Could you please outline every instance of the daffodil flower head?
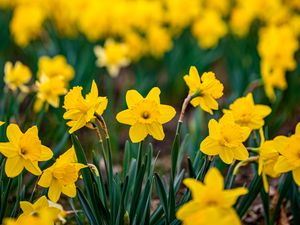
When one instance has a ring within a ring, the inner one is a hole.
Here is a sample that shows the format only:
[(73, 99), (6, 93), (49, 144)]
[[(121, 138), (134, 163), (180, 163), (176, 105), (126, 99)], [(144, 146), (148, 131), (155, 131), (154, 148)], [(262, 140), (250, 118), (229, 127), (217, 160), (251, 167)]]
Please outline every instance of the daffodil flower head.
[(293, 178), (297, 185), (300, 186), (300, 149), (299, 145), (300, 141), (300, 123), (298, 123), (296, 127), (296, 131), (295, 134), (289, 137), (281, 136), (276, 137), (274, 140), (277, 144), (277, 148), (279, 153), (281, 154), (278, 159), (277, 163), (275, 165), (274, 170), (279, 173), (282, 173), (291, 171), (293, 176)]
[(14, 66), (11, 62), (6, 62), (5, 66), (4, 67), (4, 81), (7, 86), (13, 91), (15, 91), (18, 89), (19, 89), (24, 92), (28, 92), (28, 88), (24, 85), (27, 84), (29, 82), (32, 76), (32, 74), (29, 68), (25, 65), (18, 61), (17, 61)]
[(69, 81), (74, 77), (75, 72), (73, 67), (67, 63), (67, 62), (66, 58), (62, 55), (56, 55), (55, 57), (51, 58), (47, 56), (43, 56), (39, 58), (38, 65), (38, 77), (42, 76), (46, 76), (50, 78), (59, 77), (64, 81), (65, 86), (67, 86)]
[(155, 139), (159, 140), (163, 140), (165, 136), (162, 125), (168, 122), (175, 116), (176, 112), (174, 108), (168, 105), (160, 104), (160, 89), (156, 87), (153, 87), (145, 98), (141, 95), (135, 90), (131, 90), (127, 91), (126, 96), (126, 101), (128, 109), (122, 111), (117, 114), (116, 119), (121, 123), (126, 124), (131, 126), (129, 132), (129, 136), (132, 142), (136, 143), (141, 141), (145, 139), (148, 134), (152, 136)]
[(94, 49), (95, 54), (97, 58), (96, 64), (100, 67), (107, 67), (107, 69), (109, 73), (112, 77), (116, 77), (119, 73), (121, 68), (126, 66), (129, 65), (130, 61), (128, 57), (128, 48), (126, 44), (122, 43), (118, 43), (111, 39), (109, 39), (105, 41), (104, 47), (98, 46), (97, 45)]
[[(62, 77), (59, 76), (55, 77), (49, 77), (44, 74), (40, 76), (39, 81), (36, 82), (37, 96), (37, 98), (34, 105), (34, 110), (35, 112), (39, 112), (42, 108), (44, 104), (45, 103), (46, 103), (54, 107), (54, 108), (58, 108), (59, 106), (60, 101), (59, 97), (65, 94), (67, 91), (65, 87), (65, 84)], [(48, 105), (45, 106), (48, 107)]]
[(222, 110), (225, 114), (229, 112), (233, 114), (235, 122), (240, 125), (243, 126), (250, 128), (252, 130), (261, 128), (264, 124), (264, 118), (271, 113), (271, 108), (268, 106), (259, 104), (255, 104), (254, 101), (252, 93), (248, 93), (247, 96), (236, 99), (229, 107), (229, 110)]
[(274, 169), (274, 167), (278, 159), (279, 155), (278, 151), (277, 150), (277, 145), (276, 141), (272, 140), (269, 140), (265, 141), (265, 138), (263, 133), (263, 129), (262, 128), (259, 130), (261, 143), (260, 144), (258, 154), (259, 152), (258, 169), (258, 174), (262, 176), (263, 180), (263, 183), (265, 191), (268, 192), (269, 190), (269, 184), (267, 179), (267, 175), (273, 178), (280, 176), (280, 173), (276, 172)]
[(194, 107), (199, 106), (205, 111), (211, 114), (213, 114), (213, 110), (217, 110), (218, 108), (218, 102), (215, 100), (221, 98), (223, 94), (224, 85), (217, 79), (216, 80), (215, 74), (212, 72), (207, 72), (202, 75), (200, 79), (200, 77), (196, 68), (197, 67), (191, 66), (189, 72), (189, 74), (184, 76), (184, 79), (186, 83), (189, 88), (189, 95), (191, 96), (195, 96), (191, 101), (191, 103)]
[(206, 175), (203, 183), (197, 180), (190, 178), (185, 179), (184, 184), (191, 190), (192, 194), (192, 200), (181, 207), (178, 211), (176, 215), (178, 219), (182, 221), (184, 225), (200, 225), (211, 224), (216, 225), (221, 224), (228, 225), (237, 224), (241, 224), (239, 219), (236, 213), (232, 207), (236, 201), (239, 196), (247, 194), (247, 189), (242, 187), (229, 190), (224, 190), (224, 181), (222, 176), (220, 172), (215, 168), (211, 168)]
[(75, 152), (73, 145), (72, 147), (59, 157), (52, 166), (43, 171), (43, 173), (38, 183), (41, 187), (49, 188), (48, 196), (51, 201), (56, 202), (59, 200), (61, 193), (63, 193), (68, 196), (72, 198), (76, 197), (76, 188), (75, 183), (79, 177), (79, 171), (83, 168), (88, 167), (82, 164), (78, 163), (77, 164), (77, 160)]
[(6, 134), (9, 141), (0, 143), (0, 152), (6, 157), (5, 170), (7, 177), (16, 177), (22, 172), (24, 168), (31, 173), (37, 176), (42, 173), (38, 165), (38, 161), (46, 161), (52, 158), (53, 154), (51, 150), (47, 147), (41, 144), (41, 142), (38, 136), (38, 128), (35, 126), (29, 128), (24, 134), (16, 124), (10, 124), (7, 128)]
[(227, 164), (231, 164), (234, 159), (239, 160), (245, 160), (250, 156), (246, 148), (243, 144), (244, 141), (246, 141), (250, 134), (250, 129), (247, 127), (243, 127), (236, 123), (235, 123), (233, 115), (231, 113), (227, 113), (218, 122), (213, 119), (210, 120), (208, 125), (209, 131), (209, 136), (202, 141), (200, 145), (200, 150), (204, 153), (208, 155), (219, 155), (222, 161)]
[(18, 217), (18, 221), (22, 221), (23, 218), (27, 216), (33, 216), (39, 218), (43, 215), (43, 211), (46, 210), (50, 213), (48, 215), (52, 225), (54, 225), (56, 221), (60, 220), (65, 214), (65, 213), (62, 208), (62, 206), (57, 206), (53, 203), (48, 200), (45, 196), (42, 196), (33, 204), (27, 201), (21, 201), (20, 204), (20, 208), (22, 209), (23, 213)]
[(102, 115), (107, 106), (108, 102), (107, 97), (98, 97), (98, 89), (96, 84), (93, 80), (90, 93), (85, 96), (85, 99), (82, 95), (82, 87), (77, 86), (70, 90), (67, 94), (64, 99), (64, 105), (63, 107), (67, 110), (64, 114), (64, 119), (68, 120), (67, 125), (71, 127), (68, 133), (72, 133), (87, 125), (88, 123), (92, 122), (95, 118), (95, 113)]

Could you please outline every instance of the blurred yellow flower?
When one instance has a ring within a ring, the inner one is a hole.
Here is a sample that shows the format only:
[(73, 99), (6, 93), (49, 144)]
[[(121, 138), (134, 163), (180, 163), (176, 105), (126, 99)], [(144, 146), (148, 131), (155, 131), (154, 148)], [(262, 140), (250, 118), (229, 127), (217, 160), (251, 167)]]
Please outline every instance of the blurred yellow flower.
[(246, 97), (241, 97), (237, 99), (229, 106), (229, 110), (225, 109), (223, 111), (226, 115), (226, 113), (231, 112), (234, 117), (235, 122), (241, 126), (244, 126), (249, 128), (252, 130), (261, 128), (264, 124), (264, 118), (271, 113), (271, 108), (268, 106), (259, 104), (255, 104), (254, 101), (252, 93), (248, 93)]
[(172, 39), (168, 30), (163, 27), (159, 26), (153, 26), (149, 27), (146, 34), (146, 38), (148, 45), (148, 50), (151, 55), (157, 58), (158, 58), (162, 57), (165, 53), (171, 49), (173, 45), (172, 40)]
[(267, 193), (269, 190), (269, 186), (267, 178), (267, 176), (269, 176), (273, 178), (280, 176), (280, 173), (276, 172), (274, 169), (274, 167), (278, 159), (279, 155), (278, 151), (277, 150), (277, 145), (278, 145), (275, 140), (269, 140), (265, 141), (265, 139), (262, 128), (258, 131), (260, 132), (260, 136), (261, 142), (259, 148), (259, 157), (258, 164), (259, 162), (258, 173), (260, 175), (262, 175), (263, 181), (264, 189)]
[[(45, 102), (50, 105), (58, 109), (60, 100), (59, 97), (63, 95), (67, 92), (64, 81), (63, 81), (62, 77), (56, 76), (58, 77), (49, 77), (45, 75), (42, 75), (36, 83), (37, 98), (34, 105), (34, 111), (37, 112), (41, 110)], [(48, 106), (49, 105), (46, 105), (46, 110)]]
[(116, 119), (121, 123), (126, 124), (131, 126), (129, 132), (129, 136), (132, 142), (136, 143), (141, 141), (145, 139), (148, 134), (152, 136), (155, 139), (159, 140), (163, 140), (165, 136), (162, 125), (168, 122), (175, 116), (176, 112), (174, 108), (168, 105), (160, 104), (160, 89), (156, 87), (153, 87), (145, 98), (141, 95), (135, 90), (131, 90), (127, 91), (126, 96), (126, 101), (128, 109), (122, 111), (117, 114)]
[(0, 126), (1, 126), (6, 123), (2, 121), (0, 121)]
[[(294, 55), (297, 50), (299, 46), (298, 40), (296, 35), (291, 26), (287, 25), (276, 26), (274, 25), (270, 25), (260, 30), (259, 35), (258, 51), (261, 58), (261, 72), (264, 83), (267, 96), (272, 100), (275, 100), (275, 94), (273, 89), (276, 88), (285, 89), (287, 85), (285, 79), (285, 72), (288, 70), (294, 70), (296, 67), (296, 61)], [(287, 43), (283, 46), (282, 43)]]
[(182, 206), (177, 212), (176, 217), (183, 222), (183, 225), (208, 225), (206, 224), (215, 225), (240, 225), (241, 223), (239, 218), (235, 211), (232, 207), (236, 201), (239, 196), (247, 194), (247, 189), (242, 187), (229, 190), (224, 190), (224, 183), (223, 178), (220, 172), (215, 168), (211, 168), (206, 175), (203, 183), (197, 180), (190, 178), (184, 179), (184, 184), (191, 190), (192, 194), (192, 200)]
[(72, 133), (88, 124), (86, 123), (92, 122), (95, 118), (95, 113), (102, 115), (107, 106), (108, 102), (107, 97), (98, 97), (98, 89), (94, 80), (91, 87), (90, 93), (83, 97), (81, 91), (82, 91), (82, 87), (77, 86), (70, 90), (67, 94), (64, 99), (64, 107), (66, 111), (63, 116), (65, 120), (71, 120), (67, 124), (70, 128), (69, 133)]
[(184, 75), (184, 79), (186, 83), (189, 88), (189, 95), (192, 96), (196, 96), (191, 101), (191, 103), (194, 107), (199, 106), (205, 111), (211, 113), (209, 114), (213, 114), (213, 113), (212, 109), (217, 111), (218, 107), (218, 102), (215, 100), (219, 98), (223, 95), (223, 90), (224, 88), (222, 83), (217, 79), (216, 78), (214, 73), (212, 72), (204, 72), (200, 79), (200, 77), (196, 68), (197, 67), (191, 66), (189, 71), (189, 75)]
[(15, 41), (18, 45), (22, 47), (26, 47), (32, 39), (33, 40), (34, 40), (41, 34), (42, 30), (42, 26), (44, 21), (46, 17), (45, 10), (44, 10), (40, 7), (38, 5), (32, 4), (23, 4), (19, 6), (14, 10), (14, 11), (10, 26), (10, 30)]
[(7, 62), (5, 63), (4, 72), (4, 81), (7, 86), (12, 90), (14, 91), (19, 88), (21, 91), (26, 92), (28, 91), (28, 88), (24, 85), (29, 82), (32, 76), (32, 74), (29, 68), (25, 65), (18, 61), (17, 61), (13, 67), (13, 64), (11, 62)]
[(277, 149), (280, 154), (279, 158), (276, 164), (275, 165), (274, 170), (278, 173), (282, 173), (290, 171), (292, 171), (293, 178), (297, 185), (300, 186), (300, 150), (299, 146), (300, 140), (300, 123), (298, 123), (296, 127), (296, 130), (295, 134), (289, 137), (281, 136), (276, 137), (274, 140), (277, 144)]
[(18, 221), (22, 221), (23, 218), (27, 216), (31, 216), (40, 217), (41, 213), (45, 210), (49, 212), (49, 216), (51, 216), (49, 223), (53, 225), (56, 223), (54, 222), (61, 220), (65, 215), (65, 213), (61, 205), (56, 204), (51, 202), (44, 196), (43, 196), (36, 200), (34, 204), (29, 203), (31, 202), (25, 201), (21, 201), (20, 204), (20, 208), (22, 209), (23, 213), (18, 217)]
[(53, 154), (51, 150), (47, 147), (41, 144), (41, 142), (38, 136), (38, 128), (35, 126), (29, 128), (24, 134), (16, 124), (10, 124), (7, 128), (6, 134), (9, 141), (0, 143), (0, 152), (6, 157), (7, 157), (5, 165), (5, 171), (8, 177), (15, 177), (19, 175), (23, 171), (24, 167), (31, 173), (38, 176), (42, 173), (38, 165), (38, 161), (46, 161), (52, 158)]
[(78, 180), (79, 174), (78, 174), (81, 169), (86, 167), (86, 166), (77, 162), (77, 158), (75, 152), (73, 145), (71, 148), (61, 155), (55, 162), (52, 166), (43, 171), (43, 174), (37, 184), (45, 188), (49, 188), (48, 192), (48, 196), (51, 201), (56, 202), (60, 199), (61, 192), (69, 197), (74, 198), (76, 195), (76, 189), (75, 182)]
[(73, 79), (75, 72), (72, 66), (68, 64), (66, 58), (62, 55), (56, 55), (55, 57), (51, 58), (47, 56), (43, 56), (39, 58), (38, 65), (38, 77), (40, 77), (44, 75), (51, 79), (59, 77), (64, 81), (66, 85), (64, 86), (67, 86), (69, 81)]
[(124, 41), (126, 45), (128, 48), (128, 56), (132, 61), (136, 61), (140, 59), (146, 52), (147, 51), (145, 39), (135, 32), (127, 32), (124, 37)]
[(234, 159), (239, 160), (245, 160), (248, 158), (249, 154), (246, 148), (243, 144), (244, 141), (246, 141), (250, 134), (251, 130), (247, 127), (243, 127), (236, 123), (235, 123), (233, 115), (231, 113), (227, 113), (218, 122), (213, 119), (210, 120), (208, 125), (209, 131), (209, 136), (202, 141), (200, 145), (200, 150), (204, 153), (208, 155), (219, 155), (222, 161), (227, 164), (231, 164)]
[(200, 17), (195, 20), (192, 26), (192, 32), (193, 34), (197, 39), (200, 47), (205, 49), (210, 48), (216, 47), (220, 39), (227, 34), (227, 27), (220, 14), (213, 10), (207, 10), (203, 12), (203, 13)]
[(95, 54), (97, 58), (96, 64), (100, 67), (106, 67), (109, 73), (112, 77), (114, 77), (118, 76), (121, 68), (126, 66), (129, 65), (130, 61), (128, 57), (128, 48), (126, 44), (122, 43), (118, 43), (111, 39), (109, 39), (105, 41), (104, 47), (98, 46), (97, 45), (94, 49)]

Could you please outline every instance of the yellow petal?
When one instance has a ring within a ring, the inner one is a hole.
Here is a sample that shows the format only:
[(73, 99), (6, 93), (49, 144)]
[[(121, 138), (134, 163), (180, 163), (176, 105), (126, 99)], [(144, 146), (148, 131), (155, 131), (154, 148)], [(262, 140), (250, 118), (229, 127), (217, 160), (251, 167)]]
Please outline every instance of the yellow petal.
[(213, 168), (209, 170), (205, 177), (204, 181), (205, 185), (206, 185), (212, 188), (212, 190), (216, 189), (217, 190), (223, 190), (224, 188), (224, 182), (223, 177), (220, 172), (217, 168)]
[(286, 153), (286, 149), (288, 142), (289, 138), (284, 136), (277, 136), (274, 140), (274, 142), (273, 142), (276, 149), (280, 154), (284, 155)]
[(24, 165), (26, 169), (27, 170), (31, 173), (37, 176), (41, 175), (42, 173), (42, 172), (39, 167), (38, 164), (38, 162), (37, 161), (33, 162), (29, 160), (26, 160), (24, 164)]
[(297, 123), (295, 131), (295, 134), (300, 135), (300, 122), (298, 123)]
[(221, 135), (219, 126), (218, 122), (214, 119), (211, 119), (208, 124), (209, 132), (209, 136), (213, 138), (219, 140), (217, 139), (221, 139)]
[(18, 148), (17, 148), (13, 145), (11, 143), (7, 142), (8, 143), (0, 143), (0, 152), (6, 157), (13, 157), (17, 156), (19, 151)]
[(227, 164), (231, 164), (232, 163), (234, 158), (234, 154), (232, 150), (228, 148), (229, 149), (225, 148), (227, 149), (223, 149), (219, 154), (220, 157), (223, 162)]
[(41, 176), (38, 182), (38, 186), (39, 185), (46, 188), (49, 187), (52, 181), (52, 174), (49, 170), (45, 170)]
[(12, 158), (7, 158), (5, 166), (5, 171), (7, 176), (10, 177), (15, 177), (19, 175), (22, 171), (24, 168), (23, 159), (21, 157), (17, 156)]
[(33, 206), (30, 202), (24, 201), (20, 201), (20, 208), (22, 209), (23, 213), (28, 214), (34, 211), (34, 207)]
[(228, 190), (224, 190), (223, 195), (225, 201), (228, 207), (230, 207), (235, 204), (236, 201), (239, 196), (244, 195), (248, 193), (248, 191), (247, 189), (243, 187), (239, 187), (239, 188), (230, 189)]
[(76, 187), (74, 183), (73, 184), (65, 185), (67, 186), (62, 186), (62, 193), (63, 193), (68, 196), (72, 198), (74, 198), (76, 195)]
[(244, 160), (248, 159), (249, 155), (249, 153), (245, 146), (243, 145), (242, 145), (238, 147), (233, 150), (232, 149), (234, 156), (234, 158), (238, 160)]
[(203, 98), (204, 101), (206, 106), (211, 109), (216, 110), (218, 109), (218, 103), (215, 99), (208, 95), (204, 95)]
[(9, 126), (8, 124), (7, 131), (7, 137), (9, 141), (15, 144), (18, 144), (20, 139), (21, 138), (23, 134), (20, 129), (18, 125), (16, 124), (10, 124)]
[(100, 103), (98, 109), (97, 107), (96, 112), (100, 115), (102, 115), (105, 110), (107, 107), (108, 103), (108, 99), (105, 97), (99, 97), (99, 99)]
[(201, 207), (201, 204), (199, 202), (193, 201), (189, 201), (189, 202), (180, 207), (176, 214), (176, 217), (181, 220), (184, 221), (192, 215), (198, 212)]
[(132, 107), (139, 102), (144, 99), (142, 95), (141, 95), (135, 90), (129, 90), (128, 92), (127, 90), (126, 97), (126, 101), (128, 108), (131, 108)]
[(267, 194), (269, 191), (269, 185), (268, 181), (267, 176), (264, 172), (262, 175), (264, 189)]
[(62, 186), (56, 179), (52, 179), (52, 181), (48, 191), (48, 196), (51, 201), (56, 202), (59, 200), (62, 190)]
[(292, 171), (293, 178), (297, 185), (300, 186), (300, 167), (297, 168)]
[(75, 122), (69, 131), (70, 134), (74, 133), (76, 131), (85, 126), (86, 122), (85, 118), (83, 115), (79, 120), (75, 121), (73, 122)]
[(52, 158), (53, 157), (53, 153), (51, 149), (43, 145), (41, 147), (41, 153), (39, 161), (46, 161)]
[(189, 71), (189, 75), (191, 78), (193, 82), (193, 83), (198, 84), (200, 84), (200, 78), (197, 68), (195, 66), (191, 66)]
[(271, 109), (269, 106), (257, 104), (256, 106), (255, 104), (255, 112), (261, 116), (261, 117), (265, 117), (270, 114), (272, 110)]
[(116, 118), (119, 123), (121, 123), (129, 125), (133, 125), (136, 121), (136, 120), (133, 115), (130, 109), (127, 109), (122, 111), (117, 114)]
[(289, 164), (288, 160), (283, 156), (279, 156), (278, 160), (274, 167), (274, 170), (279, 173), (282, 173), (287, 172), (293, 169), (293, 166)]
[(223, 147), (218, 143), (220, 142), (216, 140), (211, 138), (212, 137), (207, 137), (201, 142), (200, 146), (200, 150), (204, 153), (208, 155), (215, 155), (219, 154), (222, 150)]
[(138, 123), (135, 124), (130, 127), (129, 134), (129, 136), (132, 142), (135, 143), (139, 142), (145, 139), (148, 133), (145, 125)]
[(163, 124), (168, 122), (175, 116), (176, 112), (174, 108), (168, 105), (161, 104), (160, 106), (159, 104), (159, 111), (160, 115), (159, 119), (159, 123)]
[(185, 180), (184, 178), (183, 184), (184, 182), (185, 186), (189, 188), (192, 194), (193, 199), (196, 200), (201, 199), (201, 198), (203, 195), (202, 191), (204, 187), (204, 185), (199, 181), (195, 179), (190, 178), (186, 178)]
[(48, 207), (49, 205), (48, 198), (47, 200), (46, 196), (42, 196), (34, 203), (34, 206), (36, 209), (40, 209)]
[(161, 92), (159, 88), (157, 87), (153, 87), (150, 91), (146, 97), (146, 99), (154, 101), (159, 104), (160, 104), (160, 94)]
[(154, 139), (159, 140), (163, 140), (165, 136), (162, 125), (156, 122), (154, 122), (152, 123), (147, 125), (147, 129), (149, 134), (152, 136), (153, 136)]

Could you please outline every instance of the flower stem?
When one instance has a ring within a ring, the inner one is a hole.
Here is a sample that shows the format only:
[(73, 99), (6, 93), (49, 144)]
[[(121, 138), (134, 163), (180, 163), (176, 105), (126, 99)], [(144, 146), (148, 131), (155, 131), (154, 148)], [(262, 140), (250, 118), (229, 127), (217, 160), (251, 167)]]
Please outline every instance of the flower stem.
[(239, 173), (239, 169), (244, 166), (248, 165), (250, 163), (258, 160), (259, 156), (252, 156), (254, 157), (249, 157), (247, 160), (241, 161), (236, 165), (233, 171), (233, 175), (237, 175)]

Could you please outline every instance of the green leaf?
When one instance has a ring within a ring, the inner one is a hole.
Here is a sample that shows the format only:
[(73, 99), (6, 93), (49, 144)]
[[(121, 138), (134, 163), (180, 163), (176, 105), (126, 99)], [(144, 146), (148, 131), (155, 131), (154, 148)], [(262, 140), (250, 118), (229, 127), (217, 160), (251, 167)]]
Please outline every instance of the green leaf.
[(168, 201), (167, 197), (166, 190), (161, 179), (158, 174), (155, 173), (155, 178), (156, 190), (160, 200), (161, 205), (162, 203), (163, 210), (165, 214), (165, 220), (166, 224), (169, 224), (168, 217)]

